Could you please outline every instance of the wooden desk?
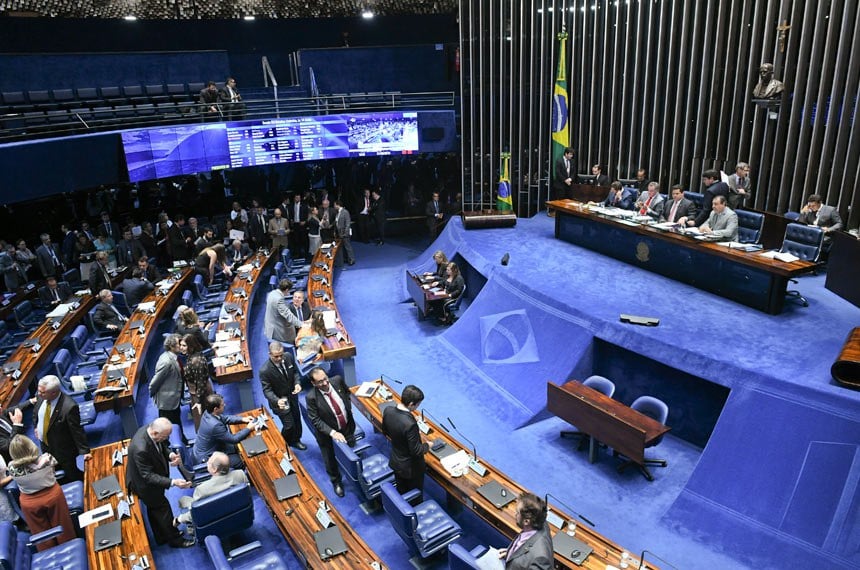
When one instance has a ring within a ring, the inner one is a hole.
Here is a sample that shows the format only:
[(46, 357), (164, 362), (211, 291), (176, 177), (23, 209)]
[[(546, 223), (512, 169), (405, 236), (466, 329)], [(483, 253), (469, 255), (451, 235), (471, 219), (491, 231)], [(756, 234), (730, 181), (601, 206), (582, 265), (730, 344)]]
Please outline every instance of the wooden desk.
[(33, 352), (31, 347), (19, 346), (9, 357), (6, 362), (20, 362), (20, 376), (16, 381), (10, 376), (0, 372), (0, 405), (4, 410), (16, 405), (28, 390), (37, 373), (41, 370), (66, 338), (80, 322), (91, 308), (96, 304), (96, 299), (90, 295), (85, 295), (79, 298), (75, 298), (80, 304), (78, 308), (66, 314), (60, 323), (59, 328), (55, 330), (52, 326), (53, 319), (47, 319), (22, 342), (34, 341), (41, 345), (41, 349), (37, 353)]
[(5, 320), (11, 316), (16, 306), (25, 300), (33, 300), (38, 295), (38, 288), (45, 284), (41, 279), (40, 281), (28, 283), (17, 289), (10, 295), (5, 293), (0, 304), (0, 320)]
[(554, 414), (590, 436), (589, 460), (593, 463), (596, 458), (596, 441), (602, 442), (616, 450), (638, 464), (644, 465), (644, 448), (672, 429), (577, 381), (571, 381), (560, 386), (547, 382), (547, 409)]
[(841, 385), (854, 388), (860, 388), (860, 327), (855, 327), (849, 334), (847, 339), (837, 359), (833, 364), (831, 368), (831, 373), (834, 379)]
[(691, 285), (771, 314), (781, 313), (789, 279), (813, 270), (817, 264), (804, 261), (788, 263), (762, 257), (759, 252), (746, 252), (699, 240), (674, 232), (660, 230), (645, 224), (635, 224), (591, 211), (584, 204), (568, 200), (548, 202), (557, 213), (555, 220), (555, 237), (560, 239)]
[[(517, 496), (528, 490), (509, 478), (502, 472), (485, 461), (479, 461), (488, 471), (483, 478), (470, 469), (464, 476), (454, 478), (449, 475), (439, 460), (430, 452), (425, 455), (428, 473), (448, 494), (473, 511), (486, 522), (510, 539), (519, 533), (520, 529), (516, 521), (516, 502), (512, 502), (499, 510), (478, 492), (477, 488), (491, 481), (496, 481)], [(580, 568), (560, 555), (555, 556), (555, 568), (604, 570), (607, 564), (618, 566), (621, 553), (624, 549), (584, 524), (579, 524), (575, 537), (595, 549)], [(355, 393), (359, 387), (353, 387), (351, 397), (354, 405), (378, 430), (382, 431), (382, 414), (379, 407), (384, 401), (376, 392), (372, 398), (359, 397)], [(432, 430), (421, 439), (428, 441), (439, 439), (457, 449), (465, 449), (470, 453), (472, 448), (461, 444), (446, 431), (442, 429), (425, 415), (425, 421)], [(551, 510), (567, 521), (574, 518), (553, 504)], [(393, 401), (398, 402), (399, 398), (390, 387), (386, 386), (393, 395)], [(553, 535), (560, 531), (553, 526), (549, 525)], [(655, 568), (648, 562), (646, 568)], [(631, 564), (631, 568), (638, 567)]]
[[(194, 275), (194, 268), (186, 267), (179, 272), (178, 277), (166, 295), (161, 295), (157, 287), (144, 298), (142, 302), (155, 302), (155, 313), (143, 313), (135, 310), (118, 335), (115, 345), (111, 350), (111, 358), (116, 354), (122, 362), (126, 362), (125, 358), (116, 348), (117, 344), (130, 343), (134, 348), (135, 356), (125, 370), (128, 386), (125, 390), (115, 395), (96, 394), (93, 401), (95, 409), (99, 412), (111, 410), (120, 415), (125, 435), (131, 438), (139, 427), (134, 411), (134, 401), (140, 377), (144, 372), (145, 353), (155, 338), (162, 339), (157, 326), (164, 318), (171, 318), (169, 311), (173, 310), (175, 303)], [(102, 373), (98, 387), (99, 389), (112, 386), (108, 381), (108, 372), (106, 367)], [(132, 329), (131, 324), (137, 321), (143, 321), (144, 333), (140, 334), (137, 328)], [(149, 380), (144, 378), (143, 383)]]
[(422, 287), (422, 283), (419, 278), (411, 273), (407, 269), (406, 276), (407, 289), (412, 299), (416, 304), (419, 320), (423, 320), (427, 315), (431, 307), (431, 303), (434, 301), (449, 298), (448, 294), (443, 292), (437, 293), (433, 293)]
[(342, 360), (346, 384), (353, 387), (356, 383), (355, 364), (354, 360), (357, 350), (343, 323), (334, 300), (333, 279), (333, 264), (340, 244), (338, 240), (326, 254), (321, 247), (313, 258), (308, 278), (308, 292), (307, 297), (309, 306), (312, 310), (316, 308), (326, 308), (333, 309), (336, 313), (337, 327), (344, 340), (340, 340), (336, 337), (327, 337), (322, 347), (322, 360)]
[[(272, 414), (268, 412), (267, 428), (261, 432), (269, 452), (248, 458), (241, 443), (239, 447), (250, 480), (266, 503), (275, 522), (303, 565), (308, 568), (353, 570), (358, 569), (370, 569), (373, 561), (381, 563), (381, 559), (360, 537), (337, 510), (334, 504), (327, 501), (330, 510), (328, 514), (341, 533), (348, 549), (346, 553), (322, 561), (320, 557), (312, 534), (323, 528), (316, 517), (319, 501), (327, 499), (294, 453), (291, 460), (302, 490), (301, 495), (282, 501), (278, 500), (273, 481), (285, 476), (279, 463), (285, 454), (286, 445), (280, 432), (272, 419)], [(239, 414), (257, 416), (261, 413), (259, 408)], [(230, 426), (235, 434), (243, 426)], [(291, 509), (290, 515), (286, 510)]]
[[(263, 282), (263, 277), (279, 256), (278, 252), (267, 253), (257, 252), (244, 262), (253, 266), (247, 276), (236, 275), (225, 296), (224, 305), (231, 304), (239, 307), (236, 312), (228, 313), (234, 319), (237, 314), (242, 312), (238, 320), (223, 321), (219, 320), (218, 331), (226, 331), (227, 327), (237, 323), (241, 334), (240, 339), (242, 360), (235, 359), (231, 365), (216, 367), (213, 379), (218, 384), (238, 383), (241, 408), (248, 409), (255, 407), (251, 382), (253, 372), (248, 344), (248, 317), (254, 296)], [(242, 294), (233, 291), (241, 290)]]
[[(127, 570), (143, 556), (147, 556), (151, 568), (155, 570), (155, 565), (144, 522), (139, 499), (134, 496), (134, 502), (130, 507), (131, 517), (123, 520), (121, 524), (122, 532), (122, 544), (95, 553), (94, 536), (96, 526), (115, 519), (108, 519), (85, 527), (84, 532), (88, 547), (89, 568), (101, 570)], [(120, 497), (116, 495), (104, 500), (99, 500), (93, 492), (93, 482), (112, 474), (116, 476), (123, 494), (127, 496), (125, 481), (128, 457), (124, 456), (123, 465), (113, 466), (112, 458), (114, 451), (128, 446), (129, 439), (92, 449), (92, 458), (84, 465), (84, 507), (85, 511), (110, 503), (116, 512)], [(134, 562), (128, 559), (131, 555), (137, 556)]]
[(860, 240), (846, 232), (836, 231), (829, 234), (832, 239), (831, 249), (829, 255), (825, 287), (829, 290), (860, 308), (860, 255)]

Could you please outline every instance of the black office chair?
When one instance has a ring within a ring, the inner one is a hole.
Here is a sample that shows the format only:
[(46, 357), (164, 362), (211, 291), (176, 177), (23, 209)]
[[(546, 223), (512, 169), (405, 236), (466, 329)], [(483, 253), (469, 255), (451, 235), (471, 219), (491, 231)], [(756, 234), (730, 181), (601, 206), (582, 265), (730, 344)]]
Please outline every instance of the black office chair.
[[(793, 223), (789, 223), (786, 228), (783, 244), (780, 249), (780, 253), (788, 253), (802, 260), (815, 263), (819, 261), (823, 247), (824, 231), (819, 227)], [(802, 306), (808, 307), (809, 303), (797, 290), (787, 290), (786, 295), (801, 302)], [(796, 279), (791, 279), (791, 283), (798, 283)]]
[(466, 286), (464, 285), (462, 292), (456, 299), (449, 299), (444, 302), (442, 308), (442, 322), (449, 325), (453, 324), (458, 318), (456, 312), (458, 311), (466, 292)]
[[(631, 408), (665, 425), (668, 417), (669, 411), (668, 405), (663, 401), (651, 396), (640, 396), (631, 404)], [(665, 467), (669, 464), (666, 460), (653, 458), (650, 459), (646, 458), (641, 466), (629, 459), (617, 467), (619, 474), (632, 465), (636, 465), (649, 482), (654, 480), (653, 476), (647, 466), (652, 465)], [(646, 447), (653, 447), (661, 443), (663, 436), (660, 436)]]

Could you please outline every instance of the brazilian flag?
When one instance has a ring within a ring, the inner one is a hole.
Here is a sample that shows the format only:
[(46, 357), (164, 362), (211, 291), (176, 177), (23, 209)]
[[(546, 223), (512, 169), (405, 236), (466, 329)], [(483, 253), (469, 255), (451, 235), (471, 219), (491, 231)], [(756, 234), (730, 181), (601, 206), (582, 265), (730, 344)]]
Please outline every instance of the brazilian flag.
[[(557, 35), (559, 42), (559, 55), (556, 80), (554, 90), (552, 109), (552, 153), (553, 165), (563, 156), (565, 148), (570, 146), (568, 94), (566, 75), (566, 41), (569, 35), (563, 31)], [(551, 172), (555, 170), (551, 167)]]
[(501, 211), (513, 210), (509, 171), (510, 153), (501, 153), (502, 162), (502, 166), (497, 195), (497, 209)]

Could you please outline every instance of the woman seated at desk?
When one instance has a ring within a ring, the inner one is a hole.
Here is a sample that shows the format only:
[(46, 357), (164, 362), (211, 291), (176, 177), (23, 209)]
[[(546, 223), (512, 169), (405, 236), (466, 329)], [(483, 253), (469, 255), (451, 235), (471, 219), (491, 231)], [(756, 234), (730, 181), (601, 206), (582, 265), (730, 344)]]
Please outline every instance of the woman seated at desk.
[(446, 269), (449, 262), (445, 254), (442, 250), (437, 250), (433, 255), (433, 260), (436, 264), (436, 270), (433, 272), (425, 272), (423, 276), (428, 277), (437, 276), (440, 280), (446, 278)]
[(315, 309), (311, 311), (310, 317), (298, 331), (295, 342), (297, 363), (301, 369), (307, 364), (317, 363), (323, 359), (322, 350), (323, 346), (331, 344), (327, 336), (327, 331), (324, 320), (323, 311)]
[(462, 294), (465, 288), (465, 283), (457, 265), (453, 262), (449, 262), (446, 267), (446, 276), (444, 280), (435, 282), (430, 285), (433, 287), (442, 287), (447, 297), (440, 299), (431, 301), (431, 311), (436, 312), (439, 317), (441, 324), (453, 324), (453, 319), (449, 309)]

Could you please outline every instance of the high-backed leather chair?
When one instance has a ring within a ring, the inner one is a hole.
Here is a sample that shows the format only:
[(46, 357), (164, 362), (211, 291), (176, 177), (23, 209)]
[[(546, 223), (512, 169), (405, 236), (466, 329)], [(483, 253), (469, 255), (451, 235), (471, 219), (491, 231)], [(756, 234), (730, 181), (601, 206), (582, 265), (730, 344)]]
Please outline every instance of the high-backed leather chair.
[(764, 215), (760, 213), (746, 210), (736, 210), (738, 221), (738, 241), (742, 243), (757, 244), (760, 242), (762, 230), (764, 222)]
[(448, 544), (448, 566), (449, 570), (480, 570), (477, 559), (487, 552), (487, 548), (481, 544), (469, 551), (458, 543)]
[[(366, 502), (374, 501), (381, 493), (380, 485), (385, 482), (394, 483), (394, 472), (388, 465), (388, 458), (371, 445), (367, 444), (351, 448), (346, 444), (335, 441), (334, 446), (336, 460), (349, 479), (358, 485)], [(370, 511), (369, 505), (364, 504), (362, 508), (366, 513)]]
[[(813, 262), (818, 262), (823, 248), (824, 230), (819, 227), (793, 223), (789, 223), (786, 227), (783, 243), (780, 249), (781, 253), (788, 253), (797, 257), (801, 260)], [(804, 307), (808, 307), (808, 300), (796, 290), (787, 290), (786, 295), (800, 301)], [(793, 278), (792, 283), (798, 283)]]
[(261, 553), (257, 552), (243, 561), (236, 561), (242, 556), (260, 549), (262, 545), (258, 540), (233, 549), (225, 554), (220, 538), (215, 535), (208, 535), (204, 542), (210, 560), (216, 570), (288, 570), (288, 566), (278, 554), (272, 551)]
[(222, 537), (233, 535), (252, 526), (254, 519), (254, 513), (250, 485), (246, 483), (242, 485), (237, 485), (205, 498), (195, 501), (192, 505), (190, 510), (196, 534), (198, 540), (203, 540), (208, 536), (213, 534)]
[(85, 540), (80, 537), (40, 552), (32, 552), (37, 543), (57, 536), (62, 533), (62, 528), (58, 526), (38, 534), (29, 536), (25, 533), (18, 533), (13, 524), (4, 520), (0, 524), (0, 569), (8, 570), (79, 569), (88, 569), (87, 547)]
[(391, 483), (387, 482), (381, 485), (383, 507), (394, 529), (405, 543), (413, 557), (427, 558), (439, 552), (460, 538), (462, 531), (458, 524), (433, 500), (427, 500), (414, 506), (408, 501), (418, 499), (420, 493), (416, 488), (402, 496)]

